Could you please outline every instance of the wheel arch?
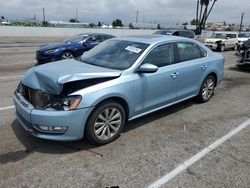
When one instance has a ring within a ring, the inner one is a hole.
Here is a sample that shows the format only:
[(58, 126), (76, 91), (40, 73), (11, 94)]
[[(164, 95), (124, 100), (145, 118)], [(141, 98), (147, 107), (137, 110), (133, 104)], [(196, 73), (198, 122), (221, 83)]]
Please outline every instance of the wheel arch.
[(88, 118), (89, 120), (89, 118), (95, 109), (102, 104), (107, 102), (110, 101), (117, 102), (123, 106), (126, 114), (126, 120), (128, 120), (130, 115), (130, 109), (129, 104), (127, 100), (120, 96), (110, 96), (105, 98), (104, 98), (97, 102), (96, 103), (95, 107), (90, 114)]
[(71, 52), (74, 56), (75, 58), (76, 55), (74, 51), (70, 49), (66, 49), (62, 50), (62, 51), (60, 55), (61, 57), (63, 53), (67, 52)]
[(206, 76), (204, 80), (209, 76), (213, 76), (215, 79), (215, 86), (216, 88), (218, 79), (217, 75), (214, 71), (212, 72), (211, 72)]

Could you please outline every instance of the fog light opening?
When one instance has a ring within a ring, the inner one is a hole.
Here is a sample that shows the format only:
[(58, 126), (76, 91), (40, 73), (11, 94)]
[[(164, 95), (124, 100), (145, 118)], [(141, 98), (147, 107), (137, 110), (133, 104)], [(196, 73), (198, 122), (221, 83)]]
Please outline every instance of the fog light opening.
[(53, 127), (49, 126), (36, 125), (34, 126), (38, 131), (42, 132), (47, 133), (62, 134), (66, 132), (68, 128), (69, 127), (63, 126), (57, 126)]

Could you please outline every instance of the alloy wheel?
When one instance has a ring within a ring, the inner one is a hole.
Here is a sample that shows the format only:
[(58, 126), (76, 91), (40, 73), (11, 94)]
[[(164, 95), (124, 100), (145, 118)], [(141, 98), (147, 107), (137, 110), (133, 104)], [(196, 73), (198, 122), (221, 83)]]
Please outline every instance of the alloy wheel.
[(108, 107), (110, 108), (107, 108), (98, 115), (95, 121), (94, 126), (94, 132), (97, 138), (104, 141), (109, 139), (116, 135), (119, 130), (123, 120), (122, 121), (122, 117), (121, 113), (117, 108), (113, 107)]
[(74, 58), (73, 54), (69, 52), (65, 52), (64, 54), (63, 52), (62, 59), (70, 59)]
[(205, 82), (202, 89), (202, 97), (205, 101), (209, 99), (209, 97), (210, 99), (212, 95), (214, 90), (215, 84), (213, 79), (212, 78), (208, 78)]

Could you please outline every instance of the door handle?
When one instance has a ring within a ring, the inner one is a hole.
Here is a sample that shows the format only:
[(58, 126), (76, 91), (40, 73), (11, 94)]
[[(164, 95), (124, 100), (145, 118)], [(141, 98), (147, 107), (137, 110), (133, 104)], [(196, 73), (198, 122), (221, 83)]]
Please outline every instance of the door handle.
[(202, 65), (201, 68), (202, 70), (206, 70), (207, 69), (207, 65)]
[(172, 73), (171, 76), (174, 80), (179, 74), (179, 72), (174, 72), (176, 73)]

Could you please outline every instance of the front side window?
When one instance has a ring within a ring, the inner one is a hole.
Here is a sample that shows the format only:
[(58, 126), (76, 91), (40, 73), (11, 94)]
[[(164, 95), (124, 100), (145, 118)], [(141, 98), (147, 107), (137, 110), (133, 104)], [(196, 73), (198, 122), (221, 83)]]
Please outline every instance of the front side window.
[(97, 35), (95, 36), (93, 36), (89, 39), (89, 43), (92, 44), (100, 44), (98, 43), (103, 42), (101, 40), (101, 36)]
[(179, 55), (179, 60), (180, 62), (192, 60), (202, 58), (206, 56), (206, 51), (202, 49), (197, 45), (193, 43), (189, 42), (179, 42), (178, 44), (177, 42), (177, 47)]
[(144, 60), (143, 63), (143, 64), (147, 63), (155, 65), (159, 67), (161, 67), (169, 65), (174, 63), (174, 52), (173, 45), (171, 44), (165, 44), (158, 46), (153, 49), (147, 56)]

